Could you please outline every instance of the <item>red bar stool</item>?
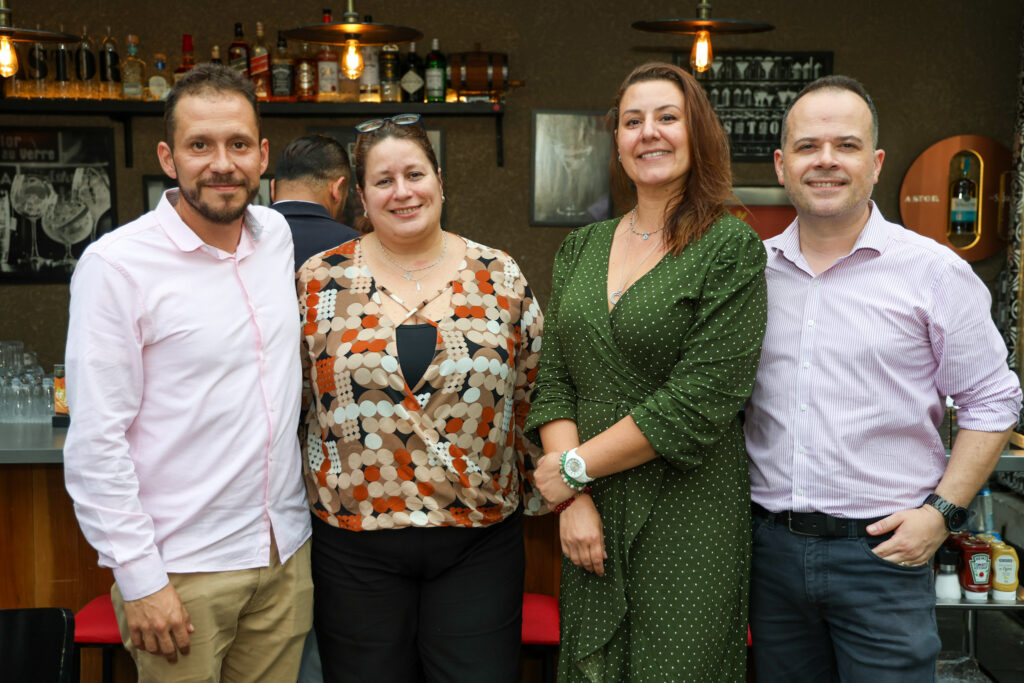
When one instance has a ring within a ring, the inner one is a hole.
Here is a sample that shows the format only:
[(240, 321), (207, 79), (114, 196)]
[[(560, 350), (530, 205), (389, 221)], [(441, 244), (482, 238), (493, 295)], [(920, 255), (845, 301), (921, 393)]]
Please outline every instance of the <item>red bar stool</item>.
[(542, 665), (542, 678), (545, 683), (554, 682), (557, 669), (556, 660), (559, 642), (559, 615), (558, 602), (554, 597), (533, 593), (525, 593), (523, 603), (522, 635), (523, 653), (527, 656), (540, 658)]
[(76, 669), (80, 671), (80, 647), (102, 647), (102, 683), (111, 683), (113, 679), (113, 653), (116, 648), (123, 646), (110, 595), (105, 594), (95, 598), (85, 605), (75, 616), (75, 649)]

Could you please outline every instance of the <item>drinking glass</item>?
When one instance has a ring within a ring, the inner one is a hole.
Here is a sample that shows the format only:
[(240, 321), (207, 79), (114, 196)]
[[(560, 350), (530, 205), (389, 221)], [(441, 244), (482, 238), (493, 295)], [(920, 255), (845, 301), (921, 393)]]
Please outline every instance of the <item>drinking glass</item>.
[(38, 270), (41, 264), (41, 259), (38, 251), (37, 236), (38, 219), (43, 216), (47, 208), (56, 198), (56, 194), (52, 185), (49, 181), (38, 176), (19, 174), (13, 178), (10, 194), (11, 203), (13, 210), (28, 220), (30, 225), (30, 252), (28, 256), (29, 267), (33, 270)]
[(88, 237), (94, 230), (95, 222), (87, 204), (76, 198), (69, 199), (59, 199), (51, 204), (42, 217), (42, 227), (44, 231), (51, 239), (65, 246), (65, 253), (63, 259), (57, 263), (70, 270), (77, 261), (72, 255), (71, 246)]

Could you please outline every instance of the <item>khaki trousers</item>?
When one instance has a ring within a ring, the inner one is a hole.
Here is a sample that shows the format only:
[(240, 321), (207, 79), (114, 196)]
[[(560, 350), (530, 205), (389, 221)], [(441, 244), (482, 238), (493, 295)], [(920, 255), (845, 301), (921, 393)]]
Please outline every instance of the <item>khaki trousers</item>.
[(111, 594), (124, 644), (136, 662), (139, 683), (202, 683), (283, 682), (296, 680), (300, 664), (304, 641), (312, 623), (313, 588), (310, 573), (310, 543), (308, 540), (283, 566), (280, 562), (275, 543), (272, 543), (270, 567), (211, 573), (169, 574), (170, 581), (185, 605), (195, 630), (191, 635), (191, 652), (172, 664), (161, 655), (154, 655), (133, 646), (126, 626), (124, 602), (116, 583), (112, 586)]

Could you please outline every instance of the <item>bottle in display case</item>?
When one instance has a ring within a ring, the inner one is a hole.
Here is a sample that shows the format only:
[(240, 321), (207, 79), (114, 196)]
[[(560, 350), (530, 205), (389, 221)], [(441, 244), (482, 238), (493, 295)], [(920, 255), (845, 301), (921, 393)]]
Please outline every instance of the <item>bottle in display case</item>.
[(211, 52), (210, 63), (217, 64), (224, 64), (221, 56), (220, 47), (217, 45), (213, 45), (211, 48)]
[(425, 89), (424, 66), (422, 59), (416, 53), (416, 45), (413, 41), (410, 45), (402, 70), (400, 81), (403, 102), (423, 102)]
[(82, 38), (75, 52), (75, 71), (77, 83), (78, 97), (85, 99), (98, 99), (100, 95), (98, 77), (97, 59), (92, 39), (88, 35), (87, 28), (83, 25)]
[(191, 34), (182, 34), (182, 60), (180, 66), (173, 72), (173, 81), (175, 84), (187, 73), (195, 66), (193, 38)]
[[(374, 45), (366, 45), (361, 48), (364, 67), (359, 80), (359, 101), (376, 103), (381, 101), (380, 47)], [(369, 24), (373, 23), (371, 15), (366, 15), (363, 22)]]
[(311, 46), (304, 42), (301, 46), (300, 51), (295, 60), (295, 92), (298, 101), (308, 102), (316, 101), (318, 92), (317, 71), (316, 57)]
[(950, 204), (948, 237), (951, 244), (957, 247), (965, 247), (973, 243), (978, 238), (978, 205), (977, 184), (971, 174), (972, 163), (972, 155), (967, 153), (954, 157), (954, 161), (959, 159), (959, 174), (950, 185)]
[(154, 53), (154, 67), (153, 72), (147, 80), (146, 99), (153, 101), (162, 101), (166, 99), (170, 91), (172, 83), (172, 79), (166, 67), (167, 56), (162, 53)]
[[(54, 51), (54, 79), (51, 97), (62, 99), (70, 99), (76, 97), (72, 75), (73, 68), (72, 63), (72, 54), (66, 43), (60, 42)], [(59, 31), (65, 31), (62, 24)]]
[(250, 62), (251, 76), (257, 98), (265, 101), (270, 99), (271, 79), (269, 47), (265, 40), (263, 23), (258, 21), (256, 25), (256, 37), (252, 46)]
[(289, 53), (286, 39), (278, 32), (277, 45), (271, 61), (271, 99), (278, 101), (291, 101), (295, 100), (294, 91), (294, 81), (295, 77), (293, 61)]
[(101, 97), (105, 99), (120, 99), (122, 94), (120, 62), (117, 42), (112, 33), (110, 26), (106, 26), (106, 33), (99, 51), (99, 73)]
[(234, 26), (234, 41), (229, 45), (228, 56), (228, 63), (232, 68), (246, 76), (250, 76), (250, 51), (248, 43), (244, 40), (243, 24), (237, 21)]
[(121, 69), (123, 98), (130, 100), (141, 100), (144, 96), (145, 73), (146, 63), (138, 57), (139, 47), (138, 37), (134, 34), (129, 34), (125, 40), (128, 47), (128, 56), (124, 61)]
[(425, 59), (425, 102), (445, 102), (447, 85), (446, 78), (446, 60), (439, 46), (439, 39), (435, 38), (432, 41), (432, 48)]
[(39, 98), (44, 98), (48, 96), (48, 78), (50, 72), (47, 51), (43, 44), (38, 42), (32, 44), (29, 49), (26, 67), (26, 76), (29, 82), (30, 97)]
[(386, 45), (381, 49), (380, 68), (381, 77), (380, 90), (380, 102), (401, 102), (401, 88), (399, 80), (399, 54), (397, 45)]

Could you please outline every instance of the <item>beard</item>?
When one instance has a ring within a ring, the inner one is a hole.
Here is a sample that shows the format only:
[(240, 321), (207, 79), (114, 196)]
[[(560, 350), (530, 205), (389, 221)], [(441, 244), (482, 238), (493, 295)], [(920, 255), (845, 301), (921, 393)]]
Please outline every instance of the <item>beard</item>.
[(259, 190), (258, 182), (252, 185), (244, 176), (240, 184), (247, 195), (244, 201), (237, 205), (229, 204), (216, 207), (201, 200), (201, 190), (204, 185), (229, 184), (236, 183), (240, 180), (230, 175), (214, 175), (208, 179), (199, 181), (189, 187), (179, 186), (179, 192), (181, 197), (198, 213), (209, 221), (219, 224), (228, 224), (237, 221), (256, 197)]

